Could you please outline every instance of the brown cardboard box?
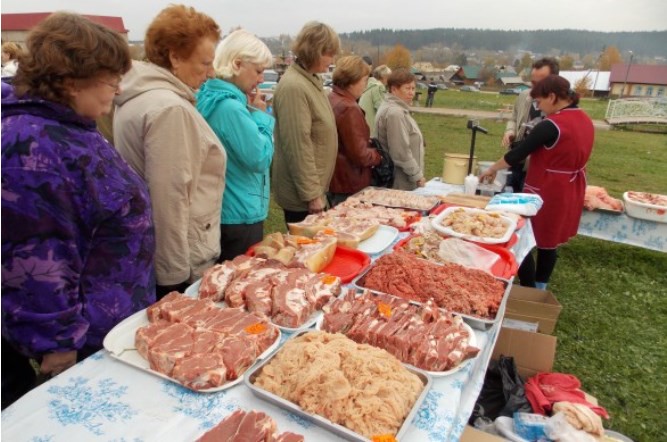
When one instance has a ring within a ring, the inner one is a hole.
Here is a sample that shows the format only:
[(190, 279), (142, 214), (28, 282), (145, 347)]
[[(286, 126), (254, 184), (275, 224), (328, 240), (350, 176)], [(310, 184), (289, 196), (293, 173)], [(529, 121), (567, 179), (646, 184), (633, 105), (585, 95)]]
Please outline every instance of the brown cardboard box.
[(468, 425), (465, 428), (461, 436), (460, 442), (502, 442), (507, 440), (501, 437), (489, 434)]
[(554, 364), (557, 339), (556, 337), (544, 334), (512, 329), (503, 327), (500, 331), (491, 358), (496, 360), (502, 355), (513, 357), (519, 373), (525, 380), (538, 372), (551, 372)]
[(552, 334), (561, 311), (562, 307), (555, 297), (552, 292), (525, 287), (517, 285), (513, 285), (510, 292), (506, 307), (505, 318), (521, 321), (528, 323), (537, 323), (537, 331), (540, 333)]

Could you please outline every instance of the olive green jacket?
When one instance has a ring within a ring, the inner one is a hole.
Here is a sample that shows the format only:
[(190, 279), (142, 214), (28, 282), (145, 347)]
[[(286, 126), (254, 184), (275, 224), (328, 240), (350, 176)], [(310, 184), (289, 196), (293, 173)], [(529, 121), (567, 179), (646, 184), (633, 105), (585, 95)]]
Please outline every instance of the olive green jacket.
[(377, 133), (375, 121), (377, 111), (384, 100), (386, 95), (386, 88), (381, 81), (371, 76), (368, 81), (366, 88), (359, 100), (360, 107), (364, 110), (366, 121), (371, 131), (371, 137), (376, 137)]
[(308, 202), (319, 197), (324, 198), (332, 178), (336, 160), (338, 140), (334, 114), (327, 96), (324, 92), (321, 79), (317, 76), (308, 72), (295, 63), (287, 71), (279, 82), (274, 95), (274, 114), (276, 118), (275, 132), (275, 150), (272, 168), (272, 189), (277, 203), (281, 208), (291, 211), (308, 211)]

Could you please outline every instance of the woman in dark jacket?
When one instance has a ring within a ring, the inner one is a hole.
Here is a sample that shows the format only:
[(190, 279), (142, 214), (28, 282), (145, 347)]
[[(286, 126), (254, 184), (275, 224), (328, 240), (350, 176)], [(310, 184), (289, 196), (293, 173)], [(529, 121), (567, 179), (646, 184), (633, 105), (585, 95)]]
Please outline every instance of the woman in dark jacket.
[(348, 197), (371, 184), (371, 168), (381, 163), (381, 158), (378, 152), (370, 146), (370, 130), (366, 122), (363, 111), (357, 102), (365, 89), (370, 69), (360, 56), (348, 56), (340, 59), (337, 64), (333, 74), (333, 81), (334, 87), (329, 99), (335, 115), (338, 137), (338, 151), (334, 173), (327, 195), (331, 206), (341, 203)]

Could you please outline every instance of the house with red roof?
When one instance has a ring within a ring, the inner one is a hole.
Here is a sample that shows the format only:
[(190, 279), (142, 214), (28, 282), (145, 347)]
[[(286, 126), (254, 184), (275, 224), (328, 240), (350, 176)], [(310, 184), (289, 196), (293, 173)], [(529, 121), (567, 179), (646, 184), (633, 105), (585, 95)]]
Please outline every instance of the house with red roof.
[(650, 98), (663, 97), (667, 96), (667, 65), (653, 65), (631, 64), (617, 63), (612, 66), (609, 81), (611, 95), (627, 97), (641, 97)]
[[(24, 45), (29, 31), (35, 26), (51, 14), (49, 11), (42, 13), (5, 13), (1, 14), (1, 33), (3, 42), (12, 41)], [(125, 27), (122, 17), (89, 15), (83, 15), (87, 18), (94, 22), (105, 26), (120, 33), (127, 41), (128, 35), (128, 31)]]

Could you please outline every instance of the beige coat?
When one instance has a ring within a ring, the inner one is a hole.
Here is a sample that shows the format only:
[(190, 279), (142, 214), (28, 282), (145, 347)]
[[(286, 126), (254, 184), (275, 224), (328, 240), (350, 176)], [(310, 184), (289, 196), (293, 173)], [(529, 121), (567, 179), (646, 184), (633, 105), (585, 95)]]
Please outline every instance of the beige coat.
[(285, 210), (294, 211), (308, 211), (308, 202), (319, 197), (324, 198), (332, 177), (336, 161), (338, 140), (334, 114), (319, 77), (294, 64), (287, 71), (279, 83), (274, 96), (274, 114), (276, 118), (275, 135), (275, 150), (272, 169), (272, 188), (277, 204)]
[(198, 279), (203, 271), (214, 264), (220, 253), (220, 222), (221, 202), (225, 184), (226, 154), (215, 134), (194, 107), (194, 91), (167, 70), (150, 63), (134, 62), (133, 67), (125, 76), (121, 85), (122, 93), (117, 97), (114, 119), (114, 139), (116, 148), (127, 162), (146, 180), (150, 191), (156, 234), (156, 249), (155, 265), (158, 285), (170, 285)]
[(530, 116), (530, 111), (533, 101), (530, 95), (530, 89), (527, 89), (520, 92), (515, 101), (512, 118), (507, 123), (505, 132), (510, 132), (515, 136), (515, 140), (518, 141), (522, 140), (526, 131), (525, 123), (528, 123)]
[(417, 182), (424, 177), (424, 148), (423, 137), (417, 124), (410, 114), (408, 105), (402, 100), (391, 94), (388, 94), (386, 100), (381, 104), (376, 117), (377, 138), (388, 151), (395, 165), (395, 179), (393, 188), (404, 190), (413, 190), (417, 188)]

